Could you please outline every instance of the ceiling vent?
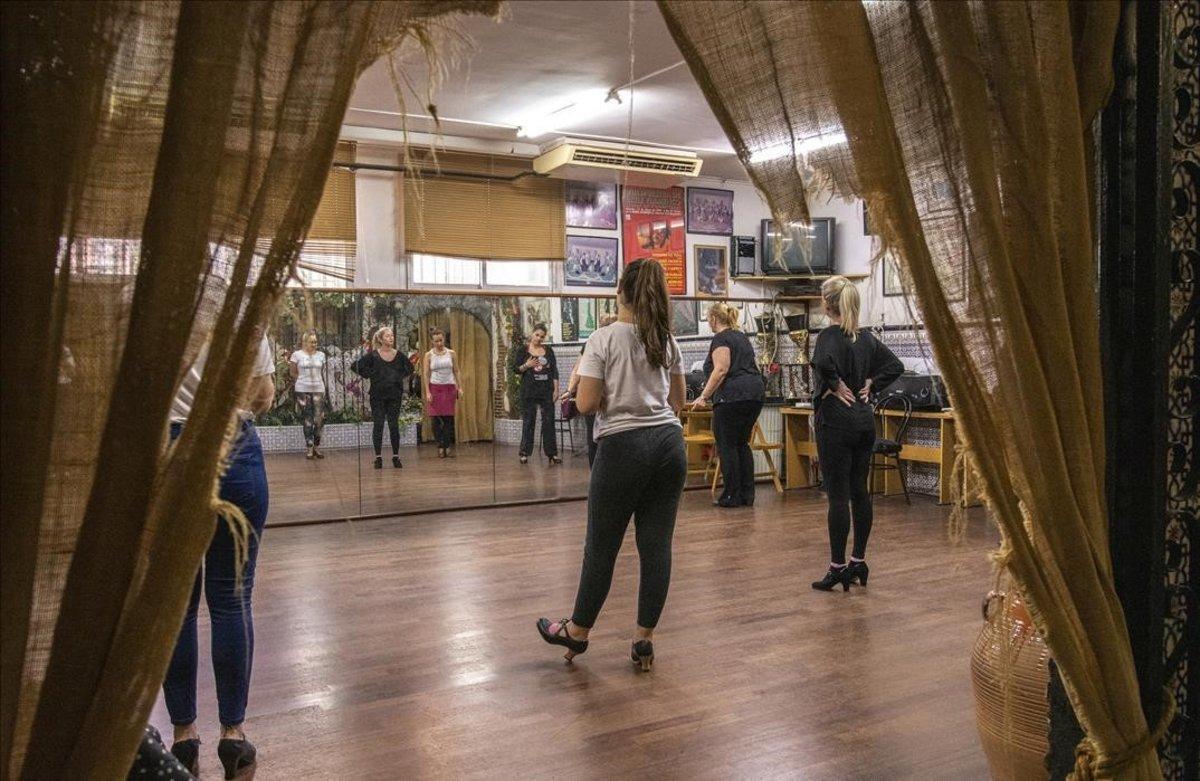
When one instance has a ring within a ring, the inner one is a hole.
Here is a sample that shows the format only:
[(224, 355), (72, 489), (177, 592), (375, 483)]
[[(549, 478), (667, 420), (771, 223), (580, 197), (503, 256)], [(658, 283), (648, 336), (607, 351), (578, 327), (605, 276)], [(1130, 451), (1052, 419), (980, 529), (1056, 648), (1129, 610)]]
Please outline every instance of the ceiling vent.
[(563, 138), (544, 148), (542, 154), (533, 161), (534, 172), (556, 178), (602, 182), (622, 182), (640, 186), (667, 187), (699, 175), (703, 161), (693, 152), (610, 143)]

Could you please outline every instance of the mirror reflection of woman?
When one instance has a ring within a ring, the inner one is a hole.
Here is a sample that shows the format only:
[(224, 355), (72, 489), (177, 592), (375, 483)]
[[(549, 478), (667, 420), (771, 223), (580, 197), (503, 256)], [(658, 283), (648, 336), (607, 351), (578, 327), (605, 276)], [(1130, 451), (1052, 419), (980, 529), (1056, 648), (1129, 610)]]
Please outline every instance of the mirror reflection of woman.
[(372, 442), (375, 456), (374, 469), (382, 469), (382, 437), (385, 423), (389, 431), (393, 468), (403, 468), (399, 453), (400, 436), (399, 417), (402, 407), (404, 382), (413, 372), (412, 366), (407, 357), (397, 352), (394, 331), (388, 327), (383, 327), (376, 332), (366, 353), (351, 365), (352, 370), (370, 381), (369, 395), (372, 417)]
[(457, 357), (454, 351), (446, 346), (445, 332), (440, 329), (434, 329), (431, 334), (432, 348), (425, 354), (422, 364), (422, 382), (428, 413), (431, 418), (435, 438), (438, 444), (438, 458), (453, 457), (453, 447), (455, 440), (455, 409), (457, 400), (461, 397), (461, 384)]
[(544, 343), (548, 331), (545, 324), (539, 322), (534, 328), (527, 344), (522, 348), (514, 351), (512, 371), (521, 378), (522, 421), (522, 438), (519, 453), (520, 463), (526, 464), (533, 449), (533, 440), (537, 414), (540, 409), (542, 420), (542, 446), (550, 464), (562, 464), (558, 455), (554, 423), (554, 401), (558, 394), (559, 377), (556, 357), (552, 348)]
[(320, 449), (326, 402), (326, 389), (324, 379), (326, 354), (318, 349), (318, 337), (316, 331), (307, 331), (302, 338), (302, 348), (293, 352), (289, 359), (290, 376), (295, 380), (294, 395), (300, 410), (306, 447), (306, 457), (323, 459), (324, 455)]

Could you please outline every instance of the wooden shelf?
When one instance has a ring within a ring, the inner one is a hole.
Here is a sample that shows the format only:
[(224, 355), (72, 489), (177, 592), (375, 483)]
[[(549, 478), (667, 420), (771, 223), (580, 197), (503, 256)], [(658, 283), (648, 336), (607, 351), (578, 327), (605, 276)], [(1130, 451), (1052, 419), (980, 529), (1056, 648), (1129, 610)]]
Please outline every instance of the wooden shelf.
[[(738, 275), (728, 277), (732, 281), (783, 282), (810, 281), (824, 281), (834, 275), (791, 275), (787, 276), (781, 275)], [(869, 275), (865, 274), (844, 274), (843, 276), (851, 280), (858, 280), (867, 279)]]

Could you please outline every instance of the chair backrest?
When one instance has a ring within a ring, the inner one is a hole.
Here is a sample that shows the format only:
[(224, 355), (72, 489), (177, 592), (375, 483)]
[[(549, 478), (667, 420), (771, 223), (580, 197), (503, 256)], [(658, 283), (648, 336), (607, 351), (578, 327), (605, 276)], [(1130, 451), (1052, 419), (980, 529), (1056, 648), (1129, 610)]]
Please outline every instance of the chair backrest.
[(878, 416), (888, 409), (897, 408), (903, 413), (895, 438), (897, 443), (903, 445), (906, 432), (910, 422), (913, 410), (911, 400), (904, 394), (897, 393), (895, 394), (886, 394), (877, 399), (874, 405), (874, 413)]

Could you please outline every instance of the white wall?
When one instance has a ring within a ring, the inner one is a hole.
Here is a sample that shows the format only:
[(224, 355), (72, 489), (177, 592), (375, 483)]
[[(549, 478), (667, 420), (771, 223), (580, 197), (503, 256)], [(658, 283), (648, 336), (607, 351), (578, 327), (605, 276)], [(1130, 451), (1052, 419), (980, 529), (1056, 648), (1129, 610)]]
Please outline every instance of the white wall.
[[(406, 286), (407, 266), (403, 259), (403, 249), (398, 243), (397, 224), (402, 224), (402, 205), (396, 199), (396, 173), (382, 171), (359, 170), (356, 174), (357, 244), (357, 264), (354, 288), (371, 288), (398, 289)], [(393, 148), (364, 146), (360, 144), (357, 148), (356, 161), (364, 163), (397, 164), (397, 150)]]
[[(358, 265), (354, 287), (366, 288), (402, 289), (407, 286), (407, 265), (404, 260), (402, 242), (402, 205), (396, 198), (396, 173), (360, 170), (356, 175), (358, 246)], [(878, 268), (872, 269), (871, 260), (877, 248), (877, 241), (862, 231), (862, 202), (817, 197), (809, 206), (813, 217), (835, 217), (835, 262), (838, 273), (854, 274), (873, 273), (866, 279), (858, 282), (862, 301), (864, 324), (898, 325), (911, 322), (902, 298), (882, 296), (882, 280)], [(734, 191), (734, 235), (759, 236), (761, 220), (770, 216), (765, 203), (750, 183), (701, 177), (694, 181), (695, 186)], [(695, 295), (694, 246), (706, 244), (727, 244), (727, 237), (686, 234), (687, 294)], [(778, 291), (780, 283), (731, 280), (730, 297), (768, 298)], [(398, 152), (394, 147), (364, 145), (359, 143), (357, 157), (360, 162), (396, 164)], [(560, 266), (554, 271), (552, 289), (584, 296), (603, 294), (605, 289), (564, 285)], [(569, 234), (611, 237), (621, 241), (620, 230), (610, 231), (569, 228)], [(561, 341), (560, 310), (556, 300), (551, 307), (554, 341)], [(819, 307), (814, 304), (810, 309), (815, 324), (820, 324)], [(800, 310), (799, 306), (784, 306), (785, 314)], [(706, 324), (701, 323), (701, 334), (707, 333)]]

